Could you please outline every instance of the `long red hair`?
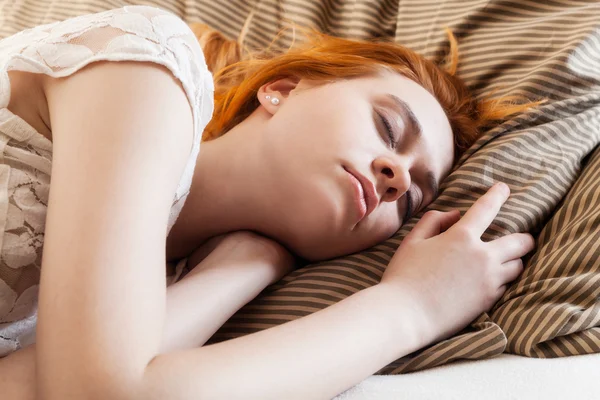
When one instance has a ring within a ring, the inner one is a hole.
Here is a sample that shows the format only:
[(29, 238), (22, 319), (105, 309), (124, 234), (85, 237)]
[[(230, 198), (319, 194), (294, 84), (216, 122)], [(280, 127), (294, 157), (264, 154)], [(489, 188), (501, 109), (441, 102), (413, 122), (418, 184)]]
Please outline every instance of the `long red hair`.
[(193, 23), (191, 27), (204, 51), (208, 66), (215, 78), (215, 108), (213, 117), (203, 132), (203, 140), (210, 140), (225, 133), (252, 113), (259, 105), (256, 95), (259, 88), (264, 84), (285, 77), (293, 77), (328, 82), (377, 74), (382, 68), (396, 72), (418, 83), (435, 97), (445, 112), (455, 137), (455, 159), (475, 141), (483, 129), (495, 121), (499, 121), (545, 102), (544, 100), (530, 102), (522, 96), (514, 95), (494, 99), (489, 95), (483, 99), (477, 99), (472, 95), (464, 82), (455, 75), (458, 63), (458, 48), (456, 39), (450, 30), (446, 29), (450, 43), (449, 59), (443, 66), (439, 66), (415, 52), (398, 44), (386, 41), (353, 40), (329, 36), (313, 30), (305, 31), (306, 40), (292, 48), (281, 51), (243, 52), (238, 43), (225, 37), (205, 24)]

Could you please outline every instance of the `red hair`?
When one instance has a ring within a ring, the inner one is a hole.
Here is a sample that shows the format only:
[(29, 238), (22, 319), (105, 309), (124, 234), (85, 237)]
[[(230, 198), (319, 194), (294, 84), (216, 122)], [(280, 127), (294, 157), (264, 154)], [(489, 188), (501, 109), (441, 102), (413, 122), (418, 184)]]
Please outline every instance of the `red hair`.
[(472, 95), (464, 82), (455, 75), (458, 63), (458, 52), (456, 39), (450, 30), (446, 28), (450, 43), (449, 62), (444, 66), (439, 66), (410, 49), (389, 41), (352, 40), (329, 36), (313, 30), (306, 32), (306, 41), (285, 51), (246, 52), (243, 56), (239, 43), (227, 39), (221, 34), (204, 24), (190, 24), (203, 49), (209, 69), (213, 72), (215, 81), (215, 110), (212, 119), (204, 130), (203, 139), (209, 140), (222, 135), (249, 116), (258, 106), (257, 91), (262, 85), (281, 78), (292, 77), (327, 82), (373, 75), (385, 69), (398, 73), (416, 82), (433, 95), (441, 105), (448, 119), (455, 138), (455, 159), (475, 141), (484, 128), (489, 126), (491, 122), (499, 121), (545, 102), (545, 100), (530, 102), (522, 96), (514, 95), (491, 100), (491, 94), (483, 99), (477, 99)]

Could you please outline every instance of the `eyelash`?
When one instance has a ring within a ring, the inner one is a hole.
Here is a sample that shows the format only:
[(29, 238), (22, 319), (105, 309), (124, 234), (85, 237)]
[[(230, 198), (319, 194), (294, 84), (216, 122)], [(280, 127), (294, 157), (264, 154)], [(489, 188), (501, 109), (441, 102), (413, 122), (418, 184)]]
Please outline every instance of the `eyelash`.
[(412, 214), (413, 202), (411, 193), (408, 190), (406, 193), (406, 199), (407, 205), (404, 219), (403, 223), (407, 222), (412, 216)]
[(392, 149), (395, 149), (395, 137), (394, 139), (392, 128), (390, 123), (387, 118), (382, 115), (382, 114), (378, 112), (378, 115), (385, 128), (386, 132), (388, 136), (388, 143)]

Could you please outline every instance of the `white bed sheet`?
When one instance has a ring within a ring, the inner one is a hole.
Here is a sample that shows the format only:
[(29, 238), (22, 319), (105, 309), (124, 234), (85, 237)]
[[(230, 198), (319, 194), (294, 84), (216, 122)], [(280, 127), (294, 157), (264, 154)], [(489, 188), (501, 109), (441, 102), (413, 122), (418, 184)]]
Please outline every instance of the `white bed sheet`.
[(505, 354), (494, 358), (472, 361), (461, 361), (430, 369), (409, 374), (372, 376), (338, 396), (333, 400), (401, 400), (405, 399), (416, 400), (513, 400), (559, 400), (600, 400), (600, 354), (596, 354), (552, 359), (537, 359)]

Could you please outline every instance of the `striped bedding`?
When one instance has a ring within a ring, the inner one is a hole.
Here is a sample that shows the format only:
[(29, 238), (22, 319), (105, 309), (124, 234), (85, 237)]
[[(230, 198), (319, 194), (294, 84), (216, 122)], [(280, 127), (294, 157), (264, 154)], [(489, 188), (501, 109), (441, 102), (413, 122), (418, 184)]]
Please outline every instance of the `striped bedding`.
[[(460, 55), (459, 74), (479, 97), (497, 89), (497, 94), (523, 94), (531, 98), (546, 97), (551, 101), (536, 110), (517, 116), (487, 131), (466, 153), (441, 188), (441, 195), (428, 209), (465, 211), (497, 179), (509, 183), (513, 194), (483, 238), (487, 241), (511, 232), (531, 232), (537, 236), (537, 251), (526, 259), (526, 270), (491, 311), (482, 315), (461, 333), (396, 361), (381, 369), (378, 374), (397, 374), (429, 368), (460, 359), (483, 359), (505, 352), (531, 357), (546, 358), (600, 352), (600, 135), (600, 3), (594, 1), (462, 0), (152, 0), (141, 1), (99, 0), (0, 0), (0, 38), (35, 25), (130, 4), (147, 4), (167, 9), (189, 22), (205, 22), (233, 38), (240, 36), (248, 47), (265, 47), (288, 21), (313, 26), (333, 35), (364, 38), (385, 37), (411, 48), (434, 61), (441, 61), (450, 47), (442, 27), (449, 26), (458, 38)], [(233, 316), (210, 340), (214, 343), (278, 325), (326, 307), (378, 281), (396, 247), (418, 219), (418, 215), (389, 240), (363, 252), (299, 269), (269, 288)], [(291, 44), (291, 34), (284, 34), (277, 42), (283, 46)]]

